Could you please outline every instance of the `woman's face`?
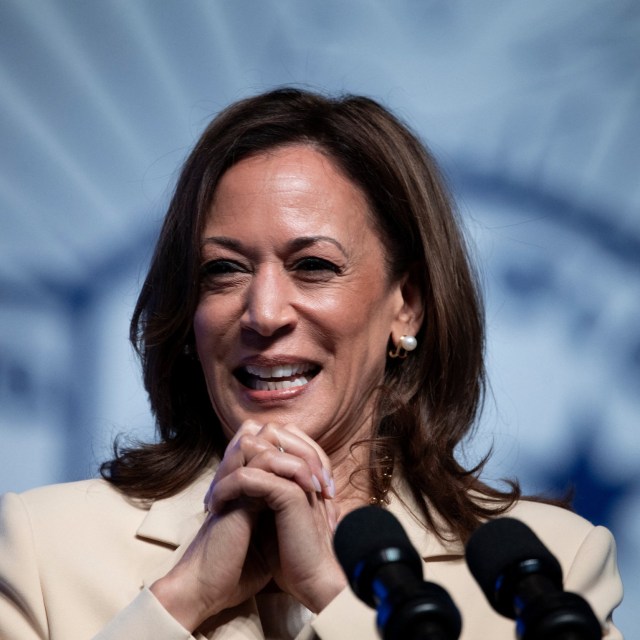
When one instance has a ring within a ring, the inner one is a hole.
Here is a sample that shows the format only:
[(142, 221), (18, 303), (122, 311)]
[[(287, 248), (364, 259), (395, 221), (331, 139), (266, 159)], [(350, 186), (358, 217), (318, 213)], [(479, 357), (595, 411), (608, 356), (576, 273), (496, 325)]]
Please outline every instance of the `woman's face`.
[(364, 193), (340, 172), (332, 161), (309, 146), (289, 146), (242, 160), (222, 175), (202, 236), (202, 278), (200, 298), (194, 320), (196, 344), (212, 404), (229, 439), (245, 419), (295, 424), (329, 450), (367, 432), (372, 389), (382, 381), (389, 337), (409, 332), (407, 309), (403, 299), (402, 283), (389, 283), (385, 267), (385, 250), (375, 230)]

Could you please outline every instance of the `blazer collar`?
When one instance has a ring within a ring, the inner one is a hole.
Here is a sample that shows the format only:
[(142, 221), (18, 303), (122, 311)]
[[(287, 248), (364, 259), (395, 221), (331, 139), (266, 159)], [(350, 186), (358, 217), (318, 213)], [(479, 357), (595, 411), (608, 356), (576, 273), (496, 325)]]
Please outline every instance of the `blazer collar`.
[[(167, 546), (167, 554), (159, 564), (149, 567), (142, 577), (141, 587), (148, 587), (172, 568), (186, 550), (205, 519), (203, 501), (216, 469), (212, 467), (183, 491), (169, 498), (153, 502), (137, 531), (138, 537)], [(424, 560), (450, 559), (463, 553), (461, 543), (443, 541), (436, 535), (426, 530), (421, 520), (420, 511), (404, 481), (399, 478), (395, 483), (389, 509), (400, 521), (413, 545)], [(225, 613), (208, 629), (203, 628), (193, 634), (197, 640), (212, 638), (235, 640), (256, 640), (264, 638), (254, 598)]]
[(405, 479), (401, 477), (394, 480), (390, 494), (390, 502), (388, 509), (401, 523), (413, 546), (424, 560), (451, 559), (451, 556), (464, 556), (464, 547), (462, 543), (455, 535), (451, 534), (448, 528), (436, 512), (434, 517), (436, 522), (444, 533), (447, 539), (443, 539), (426, 527), (420, 508), (414, 499), (410, 489)]
[(194, 482), (185, 489), (177, 494), (168, 498), (154, 501), (148, 511), (137, 531), (137, 536), (173, 547), (177, 547), (192, 539), (204, 521), (205, 517), (203, 501), (213, 477), (214, 472), (211, 468), (205, 472)]
[[(203, 506), (203, 500), (213, 478), (215, 468), (211, 468), (183, 491), (169, 498), (153, 502), (137, 531), (137, 536), (167, 546), (167, 553), (159, 564), (150, 567), (143, 573), (141, 587), (149, 587), (158, 579), (169, 571), (179, 561), (204, 521), (206, 517)], [(221, 640), (259, 640), (265, 638), (254, 598), (219, 614), (193, 633), (195, 640), (206, 640), (214, 638)]]
[[(137, 531), (139, 537), (164, 544), (176, 548), (188, 542), (193, 538), (205, 519), (203, 500), (214, 475), (215, 466), (205, 472), (193, 483), (176, 495), (166, 499), (154, 501)], [(415, 502), (407, 483), (402, 477), (394, 480), (390, 503), (388, 509), (400, 521), (412, 543), (423, 559), (464, 555), (464, 548), (461, 542), (453, 537), (453, 541), (443, 540), (425, 527), (419, 506)]]

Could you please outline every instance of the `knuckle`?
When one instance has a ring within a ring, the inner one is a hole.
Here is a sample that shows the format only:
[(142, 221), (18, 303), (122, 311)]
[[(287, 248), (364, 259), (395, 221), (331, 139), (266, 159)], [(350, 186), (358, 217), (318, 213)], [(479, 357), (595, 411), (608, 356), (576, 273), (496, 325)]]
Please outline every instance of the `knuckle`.
[(255, 441), (256, 439), (254, 435), (250, 434), (243, 434), (238, 440), (235, 445), (238, 450), (244, 453), (255, 446)]
[(246, 460), (254, 455), (258, 452), (265, 449), (267, 446), (261, 438), (253, 434), (246, 434), (239, 438), (235, 446), (237, 451), (241, 453)]
[(268, 437), (273, 437), (277, 436), (280, 428), (276, 423), (270, 422), (264, 425), (259, 434)]
[(277, 460), (276, 452), (274, 450), (264, 449), (255, 455), (250, 462), (250, 466), (262, 468), (272, 468), (275, 460)]
[(238, 433), (242, 432), (243, 433), (256, 433), (260, 428), (260, 424), (256, 421), (252, 419), (248, 419), (243, 422), (238, 430)]
[(238, 482), (243, 483), (247, 482), (251, 479), (253, 474), (249, 468), (244, 466), (237, 469), (236, 475)]

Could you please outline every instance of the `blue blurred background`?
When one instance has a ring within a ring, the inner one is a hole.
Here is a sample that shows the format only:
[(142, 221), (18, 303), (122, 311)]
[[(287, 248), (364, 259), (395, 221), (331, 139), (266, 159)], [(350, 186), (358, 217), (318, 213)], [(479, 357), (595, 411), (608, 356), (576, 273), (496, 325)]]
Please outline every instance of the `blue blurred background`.
[(442, 163), (455, 193), (480, 267), (487, 300), (488, 360), (492, 388), (477, 436), (460, 453), (473, 462), (493, 444), (495, 454), (486, 472), (491, 480), (517, 474), (526, 490), (560, 492), (575, 485), (577, 511), (615, 532), (627, 597), (616, 618), (628, 638), (640, 620), (631, 603), (640, 601), (640, 434), (640, 4), (635, 0), (545, 0), (512, 2), (461, 0), (162, 0), (1, 0), (0, 11), (0, 492), (95, 475), (117, 432), (153, 438), (153, 429), (136, 362), (127, 341), (127, 323), (179, 165), (209, 119), (228, 102), (281, 84), (295, 84), (325, 91), (364, 93), (384, 102), (416, 129)]

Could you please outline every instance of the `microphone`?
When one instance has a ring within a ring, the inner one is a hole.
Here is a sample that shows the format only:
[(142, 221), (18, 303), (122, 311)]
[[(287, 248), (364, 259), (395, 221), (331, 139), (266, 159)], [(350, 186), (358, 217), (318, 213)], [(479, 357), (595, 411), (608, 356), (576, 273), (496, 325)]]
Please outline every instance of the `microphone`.
[(510, 518), (498, 518), (482, 525), (473, 533), (466, 547), (466, 558), (468, 566), (490, 604), (499, 614), (516, 620), (516, 636), (521, 640), (598, 640), (602, 638), (602, 630), (599, 622), (586, 600), (577, 594), (563, 591), (562, 570), (558, 561), (527, 525), (518, 520)]
[(377, 610), (377, 624), (379, 635), (385, 640), (458, 640), (461, 630), (461, 617), (449, 594), (438, 584), (422, 581), (422, 561), (397, 519), (390, 513), (379, 507), (367, 506), (358, 509), (348, 514), (337, 527), (334, 539), (335, 552), (355, 594), (369, 606)]

